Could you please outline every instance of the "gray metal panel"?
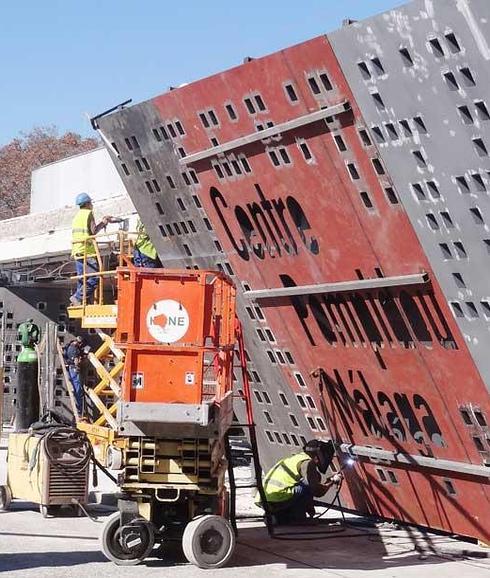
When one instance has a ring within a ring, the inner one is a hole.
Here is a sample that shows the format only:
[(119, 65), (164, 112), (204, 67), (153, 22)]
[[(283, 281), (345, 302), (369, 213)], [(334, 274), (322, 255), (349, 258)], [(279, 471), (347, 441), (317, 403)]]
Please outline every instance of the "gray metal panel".
[(490, 256), (490, 161), (490, 120), (483, 107), (490, 111), (490, 3), (486, 0), (416, 0), (407, 5), (371, 19), (347, 26), (328, 36), (381, 156), (444, 293), (451, 307), (482, 377), (490, 387), (490, 304), (489, 260)]
[[(308, 439), (312, 435), (303, 412), (298, 411), (298, 403), (292, 390), (284, 384), (284, 379), (280, 367), (271, 363), (263, 343), (258, 339), (256, 331), (265, 321), (265, 312), (261, 311), (262, 319), (251, 319), (245, 308), (250, 303), (242, 296), (247, 279), (238, 280), (225, 255), (216, 245), (217, 237), (203, 208), (197, 206), (194, 197), (200, 198), (202, 194), (200, 183), (193, 180), (189, 170), (181, 166), (177, 148), (178, 140), (155, 139), (153, 129), (157, 130), (165, 123), (152, 101), (148, 101), (99, 119), (98, 123), (105, 136), (118, 147), (119, 157), (110, 150), (111, 157), (142, 220), (157, 250), (163, 265), (170, 268), (201, 268), (220, 269), (231, 276), (237, 287), (237, 306), (239, 317), (242, 321), (247, 350), (251, 360), (247, 365), (252, 377), (252, 389), (258, 393), (254, 397), (255, 419), (263, 463), (266, 468), (292, 450), (283, 441), (271, 443), (266, 436), (266, 431), (293, 432), (301, 444), (301, 435)], [(197, 232), (175, 233), (175, 223), (179, 224), (185, 219), (186, 224), (191, 219)], [(244, 403), (237, 398), (234, 405), (239, 420), (244, 421)], [(136, 160), (140, 162), (143, 155), (151, 168), (147, 171), (139, 171)], [(157, 181), (160, 191), (150, 192), (145, 182), (153, 183), (153, 178)], [(136, 138), (138, 145), (129, 150), (126, 139)], [(242, 386), (240, 376), (236, 370), (237, 390)], [(289, 415), (294, 412), (298, 425), (293, 425)], [(175, 188), (170, 187), (167, 175), (172, 178)], [(273, 426), (268, 420), (265, 412), (273, 417)], [(168, 234), (169, 227), (173, 230), (173, 235)], [(186, 251), (184, 244), (189, 248), (191, 255)], [(184, 210), (178, 199), (184, 203)], [(186, 183), (184, 173), (190, 183)]]

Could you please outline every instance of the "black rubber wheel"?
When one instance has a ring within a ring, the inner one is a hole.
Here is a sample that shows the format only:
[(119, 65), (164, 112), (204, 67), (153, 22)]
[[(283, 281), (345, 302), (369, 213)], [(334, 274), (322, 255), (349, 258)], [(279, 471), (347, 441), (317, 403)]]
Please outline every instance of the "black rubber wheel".
[(120, 520), (120, 512), (115, 512), (108, 519), (104, 526), (100, 537), (101, 549), (105, 556), (110, 560), (119, 565), (125, 565), (129, 566), (138, 564), (149, 555), (154, 546), (155, 540), (154, 530), (152, 524), (142, 518), (137, 518), (123, 528), (129, 529), (129, 535), (124, 536), (121, 531)]
[(182, 543), (185, 556), (192, 563), (200, 568), (207, 569), (219, 568), (223, 566), (228, 562), (232, 555), (235, 547), (235, 535), (232, 526), (225, 518), (215, 515), (206, 515), (191, 521), (186, 527), (184, 531)]
[(10, 489), (8, 485), (1, 485), (0, 488), (0, 511), (6, 511), (10, 509), (10, 507), (12, 499), (12, 494)]

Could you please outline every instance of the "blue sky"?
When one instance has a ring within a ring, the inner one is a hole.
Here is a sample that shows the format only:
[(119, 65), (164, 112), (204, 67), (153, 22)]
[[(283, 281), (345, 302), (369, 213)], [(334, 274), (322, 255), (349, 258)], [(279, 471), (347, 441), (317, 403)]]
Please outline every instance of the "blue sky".
[(361, 19), (400, 5), (404, 0), (244, 0), (238, 1), (208, 0), (18, 0), (14, 2), (2, 2), (2, 13), (0, 17), (0, 146), (33, 126), (56, 125), (61, 131), (73, 130), (84, 135), (93, 134), (84, 113), (96, 114), (128, 98), (138, 102), (164, 92), (168, 87), (200, 78), (241, 63), (244, 56), (261, 56), (337, 28), (345, 17)]

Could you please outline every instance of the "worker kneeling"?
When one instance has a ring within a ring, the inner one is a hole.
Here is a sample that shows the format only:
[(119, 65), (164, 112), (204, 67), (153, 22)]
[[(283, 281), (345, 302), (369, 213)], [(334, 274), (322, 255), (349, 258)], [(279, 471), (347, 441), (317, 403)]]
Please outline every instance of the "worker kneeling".
[[(334, 441), (323, 442), (315, 439), (306, 443), (302, 452), (283, 459), (273, 466), (265, 477), (263, 485), (268, 508), (273, 515), (277, 524), (297, 524), (306, 521), (307, 515), (313, 518), (315, 514), (314, 499), (324, 496), (333, 485), (340, 484), (343, 474), (337, 473), (331, 476), (323, 483), (322, 479), (332, 462), (335, 452)], [(256, 504), (263, 507), (257, 493)]]

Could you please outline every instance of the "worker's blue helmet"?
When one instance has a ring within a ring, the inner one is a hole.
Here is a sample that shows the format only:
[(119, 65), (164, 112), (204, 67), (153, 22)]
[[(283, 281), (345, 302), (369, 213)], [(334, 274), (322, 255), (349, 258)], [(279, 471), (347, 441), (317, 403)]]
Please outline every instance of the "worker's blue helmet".
[(87, 203), (91, 203), (92, 201), (91, 197), (87, 194), (87, 193), (83, 192), (79, 194), (78, 194), (76, 198), (76, 204), (77, 206), (81, 206)]

